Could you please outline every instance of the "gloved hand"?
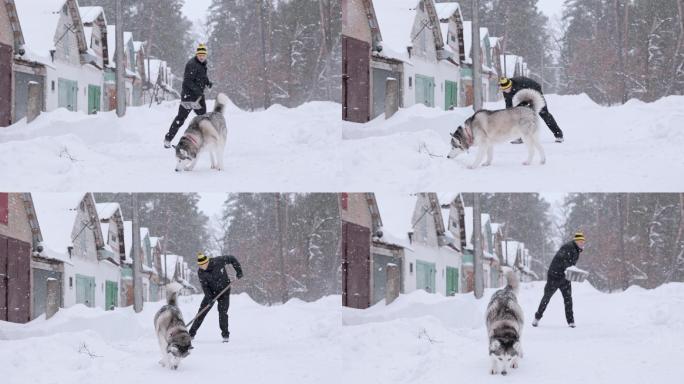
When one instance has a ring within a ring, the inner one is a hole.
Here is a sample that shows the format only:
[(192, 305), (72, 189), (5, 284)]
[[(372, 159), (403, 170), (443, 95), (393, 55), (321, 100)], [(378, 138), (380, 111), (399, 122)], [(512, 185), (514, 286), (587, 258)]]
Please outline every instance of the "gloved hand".
[(210, 90), (213, 86), (213, 84), (210, 80), (207, 84), (207, 86)]
[(237, 277), (238, 280), (242, 278), (243, 278), (243, 274), (238, 274)]

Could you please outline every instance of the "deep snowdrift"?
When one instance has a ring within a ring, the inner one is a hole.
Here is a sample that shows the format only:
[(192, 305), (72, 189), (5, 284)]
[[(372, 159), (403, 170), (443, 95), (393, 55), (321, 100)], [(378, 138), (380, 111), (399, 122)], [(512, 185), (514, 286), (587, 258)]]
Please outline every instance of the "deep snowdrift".
[(448, 298), (419, 291), (402, 296), (388, 307), (382, 302), (367, 310), (343, 309), (343, 361), (349, 382), (406, 383), (443, 383), (447, 382), (472, 383), (496, 382), (517, 383), (667, 383), (684, 374), (681, 358), (684, 354), (684, 284), (674, 283), (650, 290), (633, 287), (622, 293), (606, 294), (597, 291), (587, 283), (573, 283), (574, 308), (577, 328), (571, 329), (565, 323), (562, 299), (559, 292), (554, 295), (538, 328), (533, 328), (530, 324), (543, 293), (544, 282), (522, 284), (519, 300), (526, 315), (522, 344), (525, 355), (518, 368), (505, 377), (490, 375), (487, 337), (484, 322), (484, 311), (493, 290), (486, 290), (484, 298), (476, 301), (471, 293)]
[[(39, 318), (25, 325), (0, 322), (0, 368), (3, 383), (117, 383), (307, 383), (336, 382), (341, 368), (341, 352), (339, 348), (340, 308), (340, 296), (331, 296), (312, 303), (292, 300), (283, 305), (268, 307), (257, 305), (246, 294), (231, 296), (230, 318), (231, 341), (227, 344), (222, 343), (215, 306), (206, 318), (193, 343), (195, 348), (189, 357), (183, 360), (177, 372), (159, 366), (159, 349), (153, 329), (153, 316), (163, 303), (145, 303), (144, 311), (136, 315), (130, 307), (107, 312), (79, 305), (60, 311), (50, 320)], [(197, 312), (202, 296), (180, 297), (180, 305), (187, 322)]]
[[(594, 192), (628, 191), (681, 192), (684, 186), (684, 160), (680, 152), (684, 146), (684, 96), (673, 96), (648, 104), (633, 100), (619, 107), (604, 107), (593, 103), (586, 95), (570, 96), (548, 95), (547, 99), (549, 108), (565, 135), (566, 143), (556, 144), (550, 131), (540, 118), (540, 138), (547, 155), (547, 164), (541, 167), (537, 156), (533, 165), (526, 167), (521, 164), (527, 156), (525, 146), (505, 143), (495, 146), (493, 166), (471, 170), (465, 167), (473, 161), (477, 148), (454, 160), (445, 159), (450, 147), (450, 134), (472, 114), (472, 108), (462, 108), (448, 112), (419, 105), (401, 110), (388, 121), (381, 116), (367, 124), (343, 123), (344, 144), (342, 154), (346, 179), (345, 190), (366, 190), (389, 189), (411, 193), (418, 191), (443, 191), (447, 190), (501, 192), (559, 191)], [(487, 109), (500, 109), (505, 106), (503, 101), (486, 105)]]
[[(127, 115), (119, 120), (113, 111), (91, 116), (62, 109), (43, 114), (28, 126), (24, 119), (11, 127), (0, 129), (0, 191), (163, 191), (167, 192), (182, 191), (333, 191), (336, 180), (340, 177), (341, 167), (337, 152), (341, 135), (340, 105), (332, 102), (313, 102), (291, 109), (276, 105), (265, 111), (245, 112), (231, 105), (226, 112), (228, 127), (228, 141), (225, 153), (225, 171), (219, 172), (210, 169), (208, 154), (203, 155), (194, 171), (180, 174), (175, 172), (175, 155), (173, 149), (164, 149), (162, 145), (163, 138), (177, 112), (178, 102), (170, 102), (159, 105), (128, 108)], [(192, 114), (173, 142), (176, 143), (194, 115)], [(213, 101), (209, 101), (209, 109), (213, 108)]]

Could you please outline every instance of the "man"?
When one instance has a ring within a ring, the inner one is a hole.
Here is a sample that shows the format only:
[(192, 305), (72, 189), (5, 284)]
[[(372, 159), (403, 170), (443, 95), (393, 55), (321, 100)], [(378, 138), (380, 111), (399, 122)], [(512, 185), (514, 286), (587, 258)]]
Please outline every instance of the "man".
[(554, 257), (549, 267), (546, 284), (544, 290), (544, 295), (540, 303), (538, 310), (535, 315), (535, 319), (532, 323), (533, 326), (537, 326), (551, 298), (557, 289), (560, 289), (564, 302), (566, 319), (569, 326), (574, 329), (575, 325), (572, 305), (571, 286), (571, 282), (565, 278), (565, 271), (568, 267), (576, 265), (585, 244), (585, 238), (582, 232), (577, 232), (574, 236), (573, 240), (563, 245)]
[[(171, 148), (171, 142), (180, 128), (184, 123), (189, 114), (191, 109), (198, 115), (202, 115), (206, 114), (206, 104), (204, 96), (204, 91), (205, 87), (212, 88), (213, 84), (208, 78), (207, 73), (207, 48), (205, 44), (200, 44), (197, 49), (195, 57), (189, 60), (185, 67), (182, 86), (181, 101), (177, 115), (172, 123), (170, 128), (164, 139), (164, 148)], [(197, 103), (198, 105), (187, 107), (183, 105), (185, 103)]]
[[(541, 93), (542, 93), (542, 88), (540, 84), (531, 79), (524, 77), (518, 77), (510, 78), (502, 77), (499, 82), (499, 86), (503, 93), (507, 109), (513, 107), (513, 96), (519, 91), (523, 89), (533, 89)], [(563, 133), (557, 124), (554, 118), (548, 110), (546, 105), (539, 113), (541, 117), (552, 132), (558, 144), (563, 142)], [(522, 139), (519, 139), (511, 143), (519, 144), (522, 143)]]
[[(232, 255), (209, 258), (201, 252), (198, 252), (197, 257), (198, 266), (199, 266), (198, 274), (204, 295), (204, 297), (200, 305), (200, 311), (208, 305), (213, 306), (212, 300), (224, 290), (231, 283), (225, 268), (230, 263), (235, 270), (238, 280), (243, 277), (241, 266), (237, 259)], [(218, 299), (218, 308), (219, 324), (224, 342), (228, 342), (229, 338), (228, 321), (228, 314), (230, 294), (230, 287)], [(210, 308), (195, 319), (189, 331), (190, 335), (193, 339)]]

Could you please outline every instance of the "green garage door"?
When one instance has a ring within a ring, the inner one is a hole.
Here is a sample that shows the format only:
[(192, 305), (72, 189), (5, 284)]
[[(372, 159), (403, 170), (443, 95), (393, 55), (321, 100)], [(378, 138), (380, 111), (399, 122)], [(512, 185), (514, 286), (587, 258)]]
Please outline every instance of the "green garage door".
[(421, 103), (429, 107), (434, 107), (434, 89), (435, 87), (434, 78), (415, 74), (415, 92), (416, 104)]
[(95, 278), (93, 277), (76, 274), (76, 303), (80, 303), (84, 304), (89, 307), (95, 307)]
[(88, 114), (95, 114), (101, 110), (101, 86), (89, 85), (88, 88)]
[(58, 108), (66, 108), (71, 111), (77, 111), (78, 82), (60, 78), (58, 80)]
[(459, 282), (459, 268), (446, 267), (446, 296), (453, 296), (459, 292), (458, 282)]
[(445, 83), (445, 110), (449, 110), (454, 107), (457, 107), (458, 85), (456, 82), (448, 81), (448, 79)]
[(118, 306), (118, 283), (110, 281), (106, 281), (106, 289), (105, 306), (105, 310), (110, 310), (114, 309), (114, 307)]
[(433, 293), (435, 292), (435, 284), (436, 268), (434, 263), (430, 263), (417, 260), (416, 265), (416, 288), (425, 290), (426, 292)]

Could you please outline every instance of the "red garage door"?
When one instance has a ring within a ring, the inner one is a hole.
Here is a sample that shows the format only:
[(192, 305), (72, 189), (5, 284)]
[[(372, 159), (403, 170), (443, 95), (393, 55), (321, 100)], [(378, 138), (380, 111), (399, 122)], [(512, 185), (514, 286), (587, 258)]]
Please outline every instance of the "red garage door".
[(19, 323), (24, 323), (30, 321), (30, 305), (31, 301), (30, 288), (30, 255), (31, 247), (29, 243), (24, 242), (11, 238), (0, 236), (0, 320), (4, 320)]
[(354, 122), (363, 123), (369, 121), (370, 117), (370, 44), (347, 36), (343, 36), (342, 46), (343, 52), (343, 120)]
[(364, 309), (370, 307), (370, 229), (365, 227), (346, 222), (343, 223), (343, 305), (354, 308)]
[(12, 120), (11, 112), (12, 100), (12, 47), (4, 44), (0, 44), (0, 127), (10, 126)]

